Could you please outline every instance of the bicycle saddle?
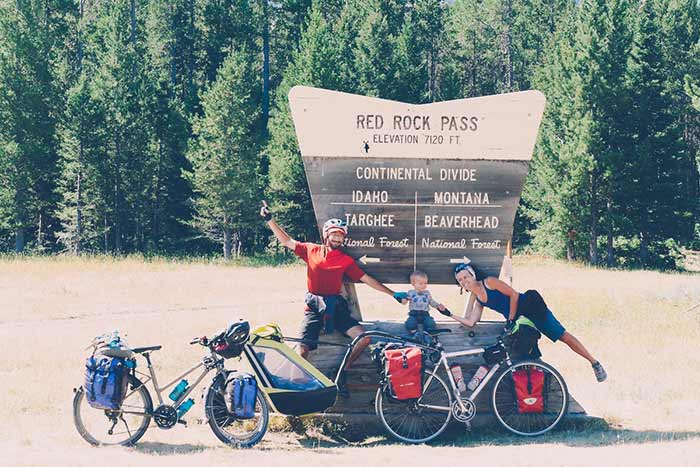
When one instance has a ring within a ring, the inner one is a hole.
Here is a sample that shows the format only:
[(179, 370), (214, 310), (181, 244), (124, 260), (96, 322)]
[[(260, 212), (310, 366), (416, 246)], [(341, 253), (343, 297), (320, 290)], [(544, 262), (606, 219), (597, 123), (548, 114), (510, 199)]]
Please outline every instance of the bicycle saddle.
[(156, 346), (151, 346), (135, 348), (131, 349), (133, 352), (138, 353), (143, 353), (143, 352), (159, 350), (162, 348), (162, 345), (158, 345)]

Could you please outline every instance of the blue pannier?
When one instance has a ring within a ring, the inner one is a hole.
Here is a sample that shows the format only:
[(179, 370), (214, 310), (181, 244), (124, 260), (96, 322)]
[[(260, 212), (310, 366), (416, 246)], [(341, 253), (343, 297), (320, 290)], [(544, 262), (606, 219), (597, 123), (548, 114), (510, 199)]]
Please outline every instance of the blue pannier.
[(89, 405), (95, 408), (102, 409), (115, 410), (119, 409), (126, 393), (128, 369), (125, 359), (105, 356), (90, 356), (86, 362), (86, 369), (84, 389)]
[(232, 372), (227, 377), (225, 392), (225, 400), (229, 413), (240, 419), (249, 419), (255, 417), (255, 408), (257, 393), (257, 381), (251, 374)]

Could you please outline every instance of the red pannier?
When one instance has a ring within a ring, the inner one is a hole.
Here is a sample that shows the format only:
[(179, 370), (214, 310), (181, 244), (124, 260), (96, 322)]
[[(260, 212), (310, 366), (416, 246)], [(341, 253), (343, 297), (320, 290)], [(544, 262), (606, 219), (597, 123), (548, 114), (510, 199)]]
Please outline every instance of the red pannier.
[(385, 363), (385, 371), (390, 383), (393, 394), (398, 400), (402, 400), (418, 398), (422, 395), (422, 383), (421, 379), (422, 367), (422, 352), (419, 348), (413, 347), (407, 347), (398, 349), (386, 350), (384, 355)]
[(518, 413), (522, 414), (531, 413), (542, 413), (544, 409), (543, 391), (545, 379), (544, 371), (535, 368), (529, 368), (525, 369), (520, 369), (513, 372), (513, 377), (517, 402)]

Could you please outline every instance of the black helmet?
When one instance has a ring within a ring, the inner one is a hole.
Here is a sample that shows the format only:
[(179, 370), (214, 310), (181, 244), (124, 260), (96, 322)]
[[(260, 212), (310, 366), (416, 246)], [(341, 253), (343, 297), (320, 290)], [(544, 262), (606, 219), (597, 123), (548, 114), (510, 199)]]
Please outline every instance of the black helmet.
[(231, 343), (236, 344), (241, 344), (245, 343), (248, 339), (250, 330), (250, 324), (246, 321), (238, 321), (240, 322), (233, 323), (228, 327), (224, 335)]
[(245, 344), (249, 338), (250, 326), (247, 321), (239, 321), (230, 325), (227, 329), (212, 340), (212, 350), (224, 358), (231, 358), (239, 356), (243, 349), (243, 344)]

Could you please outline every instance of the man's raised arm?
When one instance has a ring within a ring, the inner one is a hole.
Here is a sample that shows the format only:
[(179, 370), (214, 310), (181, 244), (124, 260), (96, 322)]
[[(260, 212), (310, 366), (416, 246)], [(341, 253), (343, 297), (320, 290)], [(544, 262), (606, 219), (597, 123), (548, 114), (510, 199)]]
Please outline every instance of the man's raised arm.
[(260, 214), (270, 228), (277, 239), (283, 246), (288, 248), (294, 251), (297, 243), (297, 241), (289, 236), (283, 228), (276, 223), (272, 217), (271, 212), (266, 202), (262, 201), (263, 205), (260, 210)]

